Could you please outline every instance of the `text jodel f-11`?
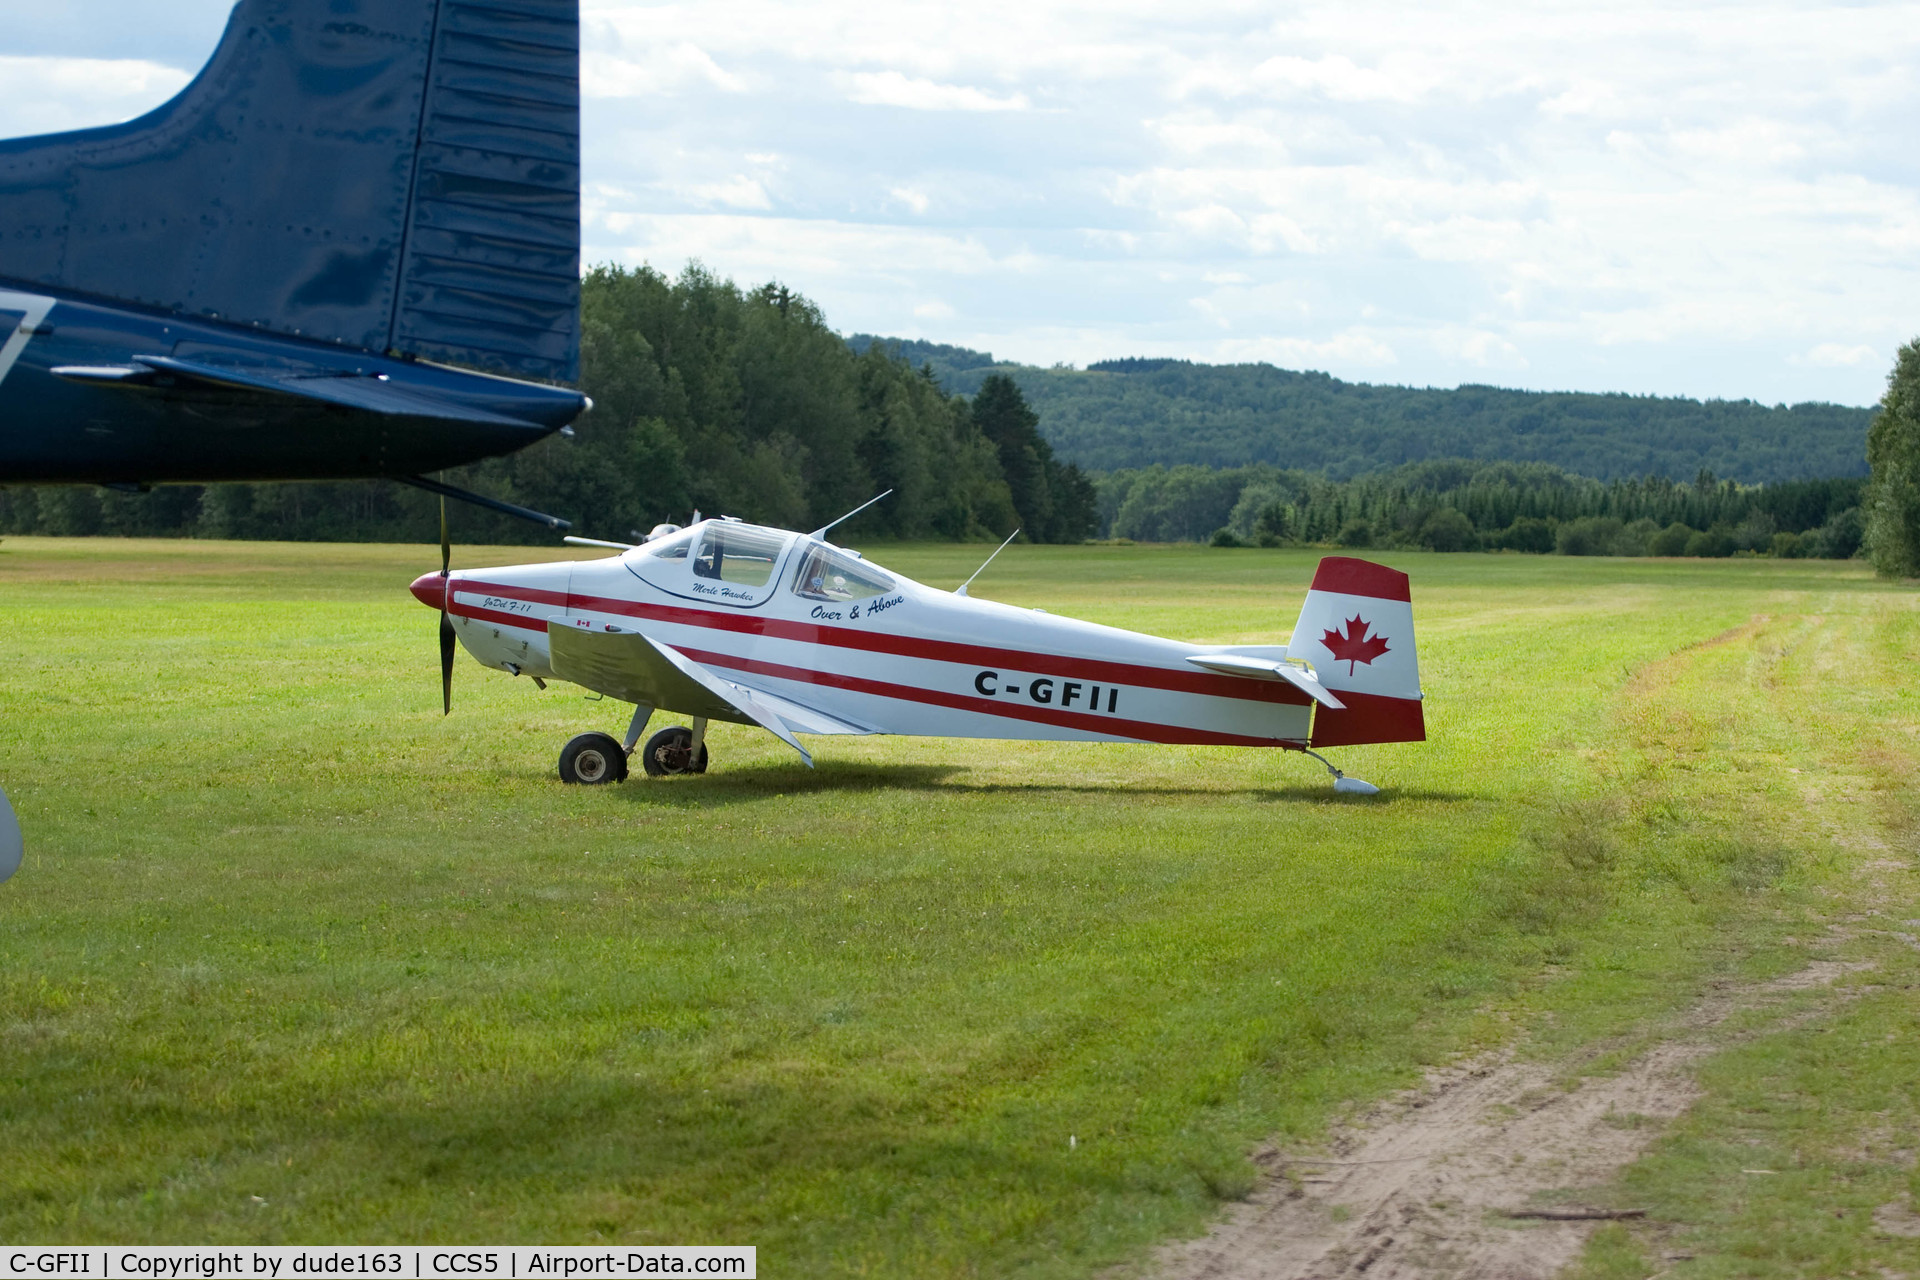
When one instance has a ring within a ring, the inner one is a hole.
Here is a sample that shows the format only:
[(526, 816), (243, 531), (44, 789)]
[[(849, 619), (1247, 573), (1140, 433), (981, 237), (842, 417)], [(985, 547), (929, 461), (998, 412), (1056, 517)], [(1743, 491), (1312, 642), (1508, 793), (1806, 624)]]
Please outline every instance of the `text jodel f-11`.
[[(583, 784), (621, 780), (635, 748), (648, 775), (705, 772), (708, 721), (759, 724), (813, 763), (802, 736), (886, 734), (967, 738), (1229, 745), (1300, 750), (1425, 739), (1408, 576), (1355, 557), (1322, 558), (1288, 644), (1244, 647), (1195, 645), (975, 598), (917, 583), (825, 540), (826, 529), (806, 534), (723, 519), (659, 528), (648, 541), (609, 558), (425, 574), (411, 585), (416, 598), (443, 612), (443, 676), (451, 672), (452, 635), (483, 665), (543, 681), (558, 678), (637, 706), (624, 740), (589, 732), (570, 740), (559, 759), (562, 779)], [(656, 711), (688, 716), (692, 726), (665, 728), (638, 746)], [(1329, 766), (1339, 790), (1369, 793), (1376, 789)]]

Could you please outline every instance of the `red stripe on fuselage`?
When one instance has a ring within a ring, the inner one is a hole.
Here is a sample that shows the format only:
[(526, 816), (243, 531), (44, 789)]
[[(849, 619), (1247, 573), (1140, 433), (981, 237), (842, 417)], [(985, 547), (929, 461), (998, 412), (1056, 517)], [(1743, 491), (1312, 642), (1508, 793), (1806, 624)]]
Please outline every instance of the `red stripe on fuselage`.
[(695, 649), (678, 648), (688, 658), (708, 666), (902, 700), (1160, 744), (1300, 747), (1294, 740), (1223, 733), (1101, 715), (995, 702), (989, 699), (818, 671)]
[(453, 578), (448, 589), (446, 604), (449, 613), (491, 623), (540, 632), (547, 630), (546, 618), (511, 612), (487, 609), (482, 606), (461, 602), (458, 597), (462, 593), (477, 594), (547, 606), (564, 611), (567, 605), (567, 593), (534, 588), (489, 583), (463, 578)]
[[(1196, 671), (1190, 672), (1111, 661), (1026, 652), (960, 642), (936, 640), (674, 606), (652, 605), (612, 598), (571, 595), (456, 578), (453, 590), (478, 592), (584, 612), (606, 613), (655, 621), (977, 667), (1010, 667), (1025, 672), (1200, 695), (1299, 706), (1309, 705), (1310, 699), (1288, 683), (1259, 681)], [(517, 615), (485, 610), (455, 602), (449, 611), (539, 631), (545, 625)]]
[(450, 602), (448, 612), (454, 616), (544, 633), (549, 627), (544, 618), (487, 609)]

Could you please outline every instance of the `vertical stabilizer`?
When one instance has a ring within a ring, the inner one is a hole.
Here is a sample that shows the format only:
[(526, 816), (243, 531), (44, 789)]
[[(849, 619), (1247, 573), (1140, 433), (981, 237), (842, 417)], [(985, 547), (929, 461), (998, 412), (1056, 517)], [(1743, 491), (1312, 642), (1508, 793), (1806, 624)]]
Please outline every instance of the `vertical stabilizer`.
[(0, 278), (369, 350), (418, 354), (529, 377), (570, 382), (577, 376), (579, 265), (578, 0), (240, 0), (212, 60), (180, 95), (142, 118), (107, 128), (0, 141)]
[(1347, 705), (1344, 710), (1316, 709), (1311, 742), (1314, 747), (1425, 740), (1424, 718), (1408, 576), (1385, 566), (1349, 557), (1323, 557), (1287, 646), (1287, 657), (1310, 661), (1323, 685)]

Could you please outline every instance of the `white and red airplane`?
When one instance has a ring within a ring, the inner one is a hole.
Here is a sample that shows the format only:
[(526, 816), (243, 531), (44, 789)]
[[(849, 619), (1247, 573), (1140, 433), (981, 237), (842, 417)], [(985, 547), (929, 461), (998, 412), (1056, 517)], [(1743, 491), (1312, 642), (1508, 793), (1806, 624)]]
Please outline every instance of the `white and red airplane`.
[(454, 636), (480, 664), (536, 680), (559, 679), (637, 706), (623, 740), (599, 732), (576, 735), (560, 754), (560, 777), (579, 784), (619, 781), (654, 712), (685, 714), (693, 723), (657, 731), (639, 753), (650, 776), (706, 771), (706, 725), (714, 720), (762, 726), (813, 763), (801, 736), (884, 734), (973, 738), (1228, 745), (1302, 750), (1327, 765), (1338, 790), (1371, 793), (1377, 789), (1334, 768), (1313, 748), (1425, 740), (1408, 576), (1390, 568), (1347, 556), (1322, 558), (1288, 645), (1235, 647), (1190, 644), (970, 597), (912, 582), (824, 539), (828, 528), (805, 534), (722, 518), (657, 528), (647, 541), (610, 558), (431, 573), (412, 583), (413, 595), (442, 612), (443, 679), (450, 679)]

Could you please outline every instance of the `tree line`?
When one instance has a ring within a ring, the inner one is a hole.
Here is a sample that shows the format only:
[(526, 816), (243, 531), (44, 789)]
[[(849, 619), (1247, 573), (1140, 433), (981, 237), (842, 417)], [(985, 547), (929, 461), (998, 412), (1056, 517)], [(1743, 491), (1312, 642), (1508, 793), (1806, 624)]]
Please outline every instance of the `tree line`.
[(1219, 546), (1321, 545), (1354, 548), (1419, 548), (1443, 551), (1496, 550), (1583, 555), (1731, 555), (1742, 552), (1789, 557), (1850, 558), (1861, 548), (1864, 481), (1856, 476), (1747, 486), (1703, 471), (1689, 482), (1654, 476), (1606, 482), (1544, 464), (1451, 459), (1423, 462), (1345, 481), (1257, 464), (1237, 468), (1157, 467), (1110, 473), (1097, 480), (1103, 536), (1141, 541), (1207, 541)]
[[(1038, 420), (1011, 379), (992, 380), (970, 398), (948, 393), (928, 373), (885, 349), (853, 352), (809, 300), (774, 283), (746, 291), (694, 264), (672, 279), (650, 268), (598, 267), (582, 283), (582, 389), (596, 402), (568, 438), (555, 436), (515, 454), (444, 473), (446, 482), (570, 519), (579, 533), (623, 542), (663, 520), (683, 524), (695, 509), (786, 527), (817, 528), (888, 488), (894, 494), (841, 529), (855, 536), (948, 539), (998, 539), (1018, 528), (1033, 542), (1079, 542), (1095, 529), (1095, 488), (1077, 467), (1061, 462), (1038, 430)], [(0, 532), (384, 541), (438, 540), (438, 500), (391, 482), (174, 486), (139, 495), (82, 487), (0, 487)], [(458, 538), (471, 542), (539, 542), (552, 537), (539, 527), (456, 503), (451, 512)]]

